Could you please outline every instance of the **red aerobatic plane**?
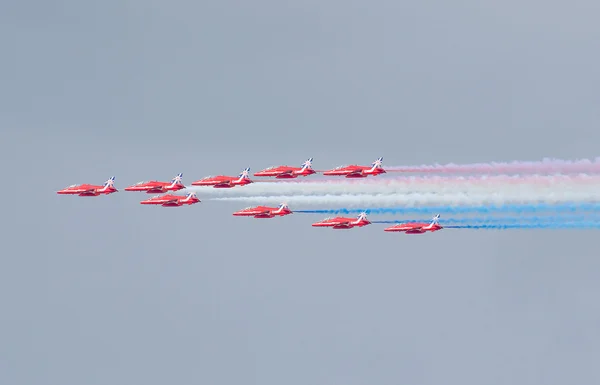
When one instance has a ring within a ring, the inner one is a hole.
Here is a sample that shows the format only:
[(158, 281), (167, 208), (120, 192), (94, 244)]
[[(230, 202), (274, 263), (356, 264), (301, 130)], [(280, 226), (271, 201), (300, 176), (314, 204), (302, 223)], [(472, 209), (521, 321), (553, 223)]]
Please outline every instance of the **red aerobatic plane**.
[(375, 162), (373, 162), (371, 167), (365, 166), (352, 165), (346, 166), (340, 166), (334, 169), (323, 172), (323, 175), (332, 176), (344, 176), (347, 178), (363, 178), (369, 176), (369, 175), (376, 176), (387, 172), (382, 168), (382, 163), (383, 157), (379, 157)]
[(252, 181), (249, 177), (250, 168), (246, 168), (239, 174), (238, 178), (230, 176), (209, 176), (197, 181), (192, 183), (193, 186), (212, 186), (215, 188), (232, 188), (236, 186), (243, 186), (252, 183)]
[(172, 182), (148, 181), (139, 182), (136, 184), (128, 187), (123, 190), (127, 191), (144, 191), (147, 193), (157, 194), (164, 193), (168, 191), (177, 191), (185, 188), (182, 182), (182, 173), (180, 173), (170, 181)]
[(407, 234), (422, 234), (428, 231), (432, 232), (444, 229), (439, 223), (440, 214), (434, 216), (431, 223), (406, 223), (400, 224), (384, 229), (384, 231), (391, 232), (404, 232)]
[(114, 176), (105, 182), (103, 186), (93, 185), (88, 184), (72, 185), (68, 187), (57, 192), (57, 194), (66, 195), (93, 196), (97, 196), (102, 194), (106, 195), (114, 193), (119, 191), (114, 187)]
[(308, 160), (303, 163), (301, 167), (284, 166), (270, 167), (266, 169), (260, 171), (254, 174), (254, 176), (261, 177), (268, 177), (273, 176), (279, 179), (287, 179), (296, 178), (299, 176), (306, 176), (311, 175), (316, 173), (312, 168), (312, 162), (313, 158), (309, 158)]
[(366, 213), (362, 213), (356, 218), (345, 218), (343, 217), (327, 218), (319, 222), (311, 224), (314, 227), (331, 227), (334, 229), (349, 229), (355, 227), (359, 227), (366, 226), (372, 223), (367, 219)]
[(160, 196), (155, 196), (146, 200), (140, 202), (141, 204), (150, 205), (160, 205), (164, 207), (178, 207), (184, 205), (191, 205), (200, 202), (195, 193), (191, 192), (184, 196), (180, 195), (168, 194)]
[(292, 212), (287, 205), (288, 204), (283, 203), (276, 207), (268, 207), (264, 206), (250, 207), (233, 213), (234, 216), (251, 216), (255, 218), (272, 218), (276, 216), (283, 216), (287, 215), (292, 214)]

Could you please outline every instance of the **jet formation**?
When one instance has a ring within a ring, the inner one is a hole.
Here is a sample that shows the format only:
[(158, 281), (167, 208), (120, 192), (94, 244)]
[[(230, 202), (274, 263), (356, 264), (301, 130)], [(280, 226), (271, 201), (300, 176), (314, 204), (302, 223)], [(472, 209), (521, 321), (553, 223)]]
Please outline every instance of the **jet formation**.
[[(352, 165), (340, 166), (333, 169), (322, 171), (314, 170), (312, 166), (313, 158), (309, 158), (299, 167), (283, 165), (269, 167), (253, 174), (256, 177), (273, 177), (277, 179), (291, 179), (308, 176), (319, 173), (326, 176), (339, 176), (347, 178), (365, 178), (370, 176), (374, 177), (387, 173), (382, 165), (383, 159), (381, 156), (369, 166)], [(192, 192), (182, 195), (173, 193), (187, 188), (183, 183), (183, 174), (179, 173), (169, 182), (165, 182), (153, 180), (139, 182), (124, 189), (129, 192), (141, 192), (149, 194), (162, 194), (140, 201), (141, 205), (152, 205), (164, 207), (177, 207), (193, 205), (202, 201)], [(201, 186), (215, 188), (230, 188), (241, 187), (254, 183), (250, 176), (250, 168), (245, 168), (237, 177), (222, 175), (204, 177), (191, 183), (192, 186)], [(56, 192), (61, 195), (95, 196), (112, 194), (118, 192), (114, 185), (116, 177), (112, 176), (102, 185), (74, 184)], [(232, 213), (235, 217), (270, 218), (287, 216), (294, 213), (285, 202), (276, 207), (262, 206), (249, 207)], [(340, 217), (326, 218), (311, 225), (315, 227), (326, 227), (334, 229), (351, 229), (357, 227), (362, 227), (373, 224), (367, 218), (367, 212), (362, 212), (356, 218)], [(401, 232), (407, 234), (423, 234), (427, 232), (433, 232), (443, 229), (439, 222), (440, 214), (434, 216), (430, 223), (420, 223), (414, 222), (402, 223), (383, 229), (387, 232)]]

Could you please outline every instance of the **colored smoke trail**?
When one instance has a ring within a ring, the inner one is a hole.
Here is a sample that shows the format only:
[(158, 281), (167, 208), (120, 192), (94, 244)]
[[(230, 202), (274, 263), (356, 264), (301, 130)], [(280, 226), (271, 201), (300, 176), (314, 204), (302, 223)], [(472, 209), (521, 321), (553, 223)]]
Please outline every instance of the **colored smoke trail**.
[(518, 229), (600, 229), (600, 222), (575, 222), (571, 223), (550, 223), (528, 224), (492, 224), (470, 225), (443, 226), (446, 229), (493, 229), (497, 230)]
[(418, 193), (396, 194), (381, 194), (371, 195), (363, 194), (325, 195), (294, 195), (227, 197), (210, 198), (210, 200), (223, 201), (234, 201), (277, 204), (283, 202), (293, 205), (309, 204), (318, 205), (325, 205), (338, 204), (346, 206), (377, 207), (402, 205), (406, 206), (427, 205), (450, 205), (454, 206), (475, 205), (497, 205), (535, 203), (545, 203), (594, 202), (600, 200), (600, 196), (597, 189), (585, 189), (581, 191), (547, 191), (543, 192), (529, 191), (514, 191), (509, 193), (502, 191), (491, 191), (486, 194), (454, 193)]
[(400, 176), (394, 175), (382, 175), (375, 177), (360, 179), (334, 178), (319, 178), (296, 180), (257, 180), (254, 184), (279, 184), (281, 189), (290, 188), (290, 186), (305, 185), (346, 185), (350, 186), (359, 185), (390, 185), (418, 187), (422, 185), (429, 185), (432, 187), (438, 187), (450, 184), (464, 186), (495, 186), (505, 184), (512, 185), (517, 184), (521, 185), (525, 184), (550, 186), (567, 183), (574, 184), (600, 184), (600, 175), (580, 173), (568, 175), (564, 174), (546, 175), (535, 174), (465, 175), (456, 176), (440, 175), (404, 175)]
[(430, 206), (408, 207), (389, 207), (367, 208), (347, 208), (327, 209), (305, 210), (296, 210), (292, 209), (294, 213), (329, 214), (335, 215), (342, 214), (358, 214), (362, 212), (369, 214), (428, 214), (432, 215), (439, 214), (525, 214), (551, 212), (556, 213), (592, 212), (596, 211), (600, 212), (600, 203), (587, 203), (569, 202), (571, 203), (551, 204), (542, 203), (526, 204), (490, 205), (468, 206)]
[(227, 189), (218, 189), (210, 187), (189, 187), (188, 190), (204, 195), (236, 196), (291, 195), (378, 194), (398, 194), (421, 193), (449, 194), (453, 193), (484, 194), (491, 194), (501, 192), (508, 194), (534, 194), (543, 195), (574, 192), (595, 192), (600, 191), (600, 175), (554, 176), (535, 176), (513, 177), (504, 175), (489, 177), (423, 177), (373, 178), (369, 180), (360, 180), (326, 181), (263, 183), (257, 182), (246, 186)]
[(432, 165), (410, 166), (403, 166), (385, 167), (387, 171), (442, 173), (543, 173), (572, 173), (576, 172), (593, 173), (600, 172), (600, 158), (596, 158), (592, 160), (586, 159), (570, 160), (554, 159), (546, 158), (540, 161), (524, 161), (502, 162), (479, 163), (469, 164), (448, 164), (444, 165), (436, 164)]

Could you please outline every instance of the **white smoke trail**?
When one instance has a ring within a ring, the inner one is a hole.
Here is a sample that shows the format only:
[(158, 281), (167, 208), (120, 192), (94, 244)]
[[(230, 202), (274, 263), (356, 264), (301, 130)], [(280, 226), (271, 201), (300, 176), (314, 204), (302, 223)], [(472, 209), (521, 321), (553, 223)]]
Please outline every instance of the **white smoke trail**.
[(327, 181), (264, 183), (256, 183), (241, 187), (236, 187), (229, 189), (217, 189), (210, 187), (189, 187), (188, 190), (195, 191), (201, 195), (243, 196), (284, 195), (322, 195), (381, 194), (435, 193), (440, 194), (462, 193), (475, 194), (489, 194), (499, 191), (510, 193), (528, 193), (535, 192), (540, 195), (563, 192), (578, 191), (600, 191), (600, 176), (578, 175), (580, 176), (538, 176), (516, 177), (501, 176), (487, 177), (418, 177), (390, 178), (367, 181), (359, 181), (353, 180), (341, 182), (335, 181)]
[(597, 189), (590, 189), (586, 191), (547, 191), (543, 193), (532, 191), (527, 192), (521, 191), (491, 191), (485, 194), (475, 193), (446, 193), (442, 194), (430, 193), (384, 194), (380, 194), (306, 195), (250, 196), (208, 198), (209, 200), (250, 202), (260, 204), (276, 204), (284, 202), (290, 205), (292, 209), (294, 205), (342, 205), (346, 207), (356, 206), (367, 207), (375, 207), (400, 205), (404, 206), (437, 205), (499, 205), (525, 203), (558, 203), (581, 202), (600, 202), (600, 196)]
[(600, 158), (596, 158), (592, 160), (586, 159), (568, 160), (546, 158), (540, 161), (524, 161), (502, 162), (479, 163), (467, 164), (448, 164), (444, 165), (438, 164), (414, 166), (398, 166), (386, 167), (387, 170), (393, 171), (414, 172), (467, 173), (547, 173), (600, 172)]

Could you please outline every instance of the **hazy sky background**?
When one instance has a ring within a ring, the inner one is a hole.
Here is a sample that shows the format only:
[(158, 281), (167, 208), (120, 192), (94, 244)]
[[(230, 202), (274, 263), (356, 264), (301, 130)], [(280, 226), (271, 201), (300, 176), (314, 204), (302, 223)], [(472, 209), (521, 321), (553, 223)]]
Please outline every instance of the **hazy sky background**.
[(407, 384), (591, 384), (600, 382), (600, 318), (597, 235), (591, 231), (444, 231), (419, 237), (384, 233), (382, 224), (345, 232), (310, 227), (320, 216), (299, 214), (271, 220), (237, 219), (230, 214), (245, 203), (207, 202), (175, 210), (138, 205), (147, 195), (121, 192), (107, 197), (87, 198), (56, 196), (55, 191), (73, 183), (99, 183), (115, 174), (118, 188), (146, 179), (168, 180), (181, 171), (187, 184), (209, 174), (237, 175), (245, 166), (255, 170), (275, 164), (298, 165), (311, 156), (317, 169), (348, 163), (367, 164), (384, 155), (384, 165), (597, 157), (600, 137), (600, 34), (598, 1), (410, 1), (235, 1), (37, 1), (0, 2), (0, 116), (4, 206), (2, 228), (4, 253), (0, 260), (0, 383), (17, 385), (218, 384), (302, 385)]

